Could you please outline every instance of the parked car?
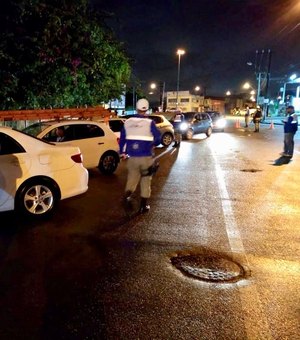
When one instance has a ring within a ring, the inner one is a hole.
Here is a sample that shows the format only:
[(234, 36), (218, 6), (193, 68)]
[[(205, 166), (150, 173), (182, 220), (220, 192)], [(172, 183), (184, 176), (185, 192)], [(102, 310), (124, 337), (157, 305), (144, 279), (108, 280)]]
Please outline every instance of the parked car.
[(172, 117), (171, 122), (174, 126), (175, 127), (177, 128), (177, 124), (179, 124), (179, 129), (181, 130), (183, 139), (192, 139), (194, 134), (204, 133), (209, 137), (212, 133), (212, 121), (208, 113), (202, 112), (204, 113), (196, 112), (182, 112), (184, 119), (182, 122), (178, 123), (174, 122), (174, 117)]
[[(27, 127), (22, 131), (43, 140), (51, 142), (76, 146), (80, 148), (83, 156), (83, 165), (88, 169), (97, 167), (104, 174), (111, 174), (116, 170), (120, 160), (119, 153), (119, 146), (117, 138), (107, 124), (101, 122), (82, 120), (67, 120), (63, 121), (50, 121), (37, 123)], [(63, 140), (57, 142), (57, 130), (62, 127), (65, 135)]]
[(212, 120), (212, 127), (213, 131), (220, 131), (224, 132), (224, 131), (226, 124), (226, 119), (224, 115), (219, 112), (215, 111), (207, 111)]
[(16, 210), (29, 216), (39, 217), (48, 215), (53, 212), (59, 201), (86, 192), (88, 188), (88, 171), (83, 167), (82, 156), (78, 147), (72, 146), (54, 145), (32, 137), (21, 132), (7, 127), (0, 127), (0, 211)]
[[(169, 146), (172, 142), (174, 139), (174, 130), (173, 126), (167, 118), (160, 114), (149, 114), (151, 115), (146, 115), (147, 118), (151, 119), (155, 122), (156, 126), (160, 132), (161, 134), (161, 144), (165, 146)], [(124, 117), (127, 118), (133, 117), (133, 115), (128, 115)]]

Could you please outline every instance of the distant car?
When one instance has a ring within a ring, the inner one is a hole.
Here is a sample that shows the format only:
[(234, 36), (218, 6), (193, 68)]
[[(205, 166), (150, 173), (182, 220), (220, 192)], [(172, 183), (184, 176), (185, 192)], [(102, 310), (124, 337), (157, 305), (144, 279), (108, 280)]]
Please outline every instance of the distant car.
[(52, 213), (60, 200), (81, 194), (87, 191), (88, 187), (88, 171), (83, 167), (82, 156), (78, 147), (70, 146), (56, 145), (48, 143), (7, 127), (0, 127), (0, 212), (4, 211), (15, 210), (29, 216), (36, 217), (46, 216)]
[(220, 131), (224, 132), (224, 131), (226, 124), (226, 119), (224, 115), (219, 112), (215, 111), (207, 111), (212, 120), (212, 127), (213, 131)]
[[(174, 138), (174, 130), (173, 125), (169, 122), (167, 118), (160, 114), (152, 114), (144, 116), (146, 117), (153, 120), (154, 121), (156, 126), (160, 132), (161, 134), (161, 143), (162, 145), (167, 147), (168, 146), (173, 142)], [(135, 116), (133, 115), (128, 115), (124, 118), (129, 118)]]
[[(104, 174), (112, 174), (117, 168), (120, 160), (118, 139), (108, 125), (102, 122), (82, 120), (65, 120), (63, 121), (52, 121), (36, 123), (23, 129), (24, 132), (43, 140), (56, 143), (76, 146), (80, 148), (83, 156), (83, 165), (88, 169), (97, 167)], [(57, 141), (57, 129), (63, 128), (64, 132), (64, 137), (62, 141)]]
[[(204, 113), (196, 112), (182, 112), (184, 119), (182, 122), (178, 123), (174, 122), (174, 117), (170, 120), (176, 129), (180, 129), (183, 139), (187, 139), (189, 140), (193, 138), (194, 134), (204, 133), (209, 137), (212, 133), (212, 121), (208, 113), (202, 112)], [(179, 126), (176, 125), (178, 124)]]

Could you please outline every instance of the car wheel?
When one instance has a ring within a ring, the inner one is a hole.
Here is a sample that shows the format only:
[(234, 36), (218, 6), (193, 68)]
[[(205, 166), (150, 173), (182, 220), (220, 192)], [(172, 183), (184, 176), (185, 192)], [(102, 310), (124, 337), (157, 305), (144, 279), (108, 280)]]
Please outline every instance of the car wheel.
[(194, 133), (192, 129), (188, 129), (188, 131), (186, 133), (186, 139), (190, 140), (191, 139), (193, 138)]
[(44, 217), (49, 215), (53, 212), (59, 201), (58, 191), (54, 184), (46, 180), (42, 179), (36, 179), (36, 180), (26, 183), (19, 191), (16, 196), (16, 206), (17, 210), (24, 214), (28, 216), (35, 217)]
[(119, 157), (117, 153), (107, 152), (101, 157), (98, 168), (99, 168), (100, 172), (104, 174), (112, 174), (117, 168), (119, 161)]
[(161, 139), (161, 141), (162, 145), (166, 146), (166, 147), (170, 145), (172, 143), (173, 139), (173, 135), (171, 133), (165, 132), (167, 133), (164, 133)]
[(213, 128), (209, 127), (206, 132), (207, 137), (209, 137), (212, 133), (212, 129)]

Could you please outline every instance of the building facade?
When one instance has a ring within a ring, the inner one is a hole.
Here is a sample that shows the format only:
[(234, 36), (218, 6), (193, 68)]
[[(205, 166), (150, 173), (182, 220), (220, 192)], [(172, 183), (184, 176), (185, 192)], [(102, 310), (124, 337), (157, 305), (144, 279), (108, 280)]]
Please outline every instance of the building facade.
[(182, 110), (182, 112), (191, 112), (189, 111), (198, 112), (203, 112), (207, 110), (211, 110), (220, 112), (225, 114), (225, 101), (223, 97), (206, 96), (202, 96), (194, 94), (192, 94), (188, 91), (178, 91), (178, 104), (177, 101), (177, 91), (170, 91), (166, 93), (166, 111)]

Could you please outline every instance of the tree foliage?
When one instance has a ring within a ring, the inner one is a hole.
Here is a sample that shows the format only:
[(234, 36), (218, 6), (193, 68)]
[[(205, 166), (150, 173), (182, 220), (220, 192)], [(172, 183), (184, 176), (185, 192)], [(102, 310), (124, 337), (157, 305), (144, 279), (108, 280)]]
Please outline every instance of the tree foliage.
[(88, 5), (88, 0), (12, 0), (0, 5), (0, 97), (1, 109), (60, 107), (73, 107), (87, 105), (98, 105), (111, 99), (117, 98), (122, 94), (124, 86), (129, 80), (131, 70), (129, 61), (122, 47), (105, 24), (105, 17), (99, 12), (92, 11)]

